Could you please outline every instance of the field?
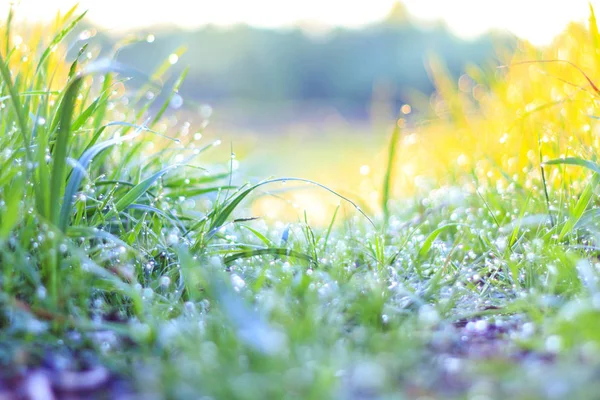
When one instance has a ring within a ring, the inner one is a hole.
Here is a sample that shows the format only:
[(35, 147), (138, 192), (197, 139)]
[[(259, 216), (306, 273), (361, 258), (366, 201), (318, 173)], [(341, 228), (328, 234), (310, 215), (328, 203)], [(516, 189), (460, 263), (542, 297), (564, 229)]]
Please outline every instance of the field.
[[(165, 61), (152, 76), (143, 76), (126, 65), (90, 55), (83, 40), (76, 61), (65, 62), (66, 39), (82, 17), (75, 8), (57, 17), (50, 36), (46, 27), (25, 30), (6, 19), (0, 28), (0, 398), (349, 399), (532, 399), (595, 398), (600, 389), (600, 233), (598, 204), (600, 119), (600, 34), (592, 9), (587, 26), (573, 24), (546, 49), (521, 43), (515, 54), (499, 54), (505, 65), (499, 68), (473, 67), (457, 80), (449, 78), (441, 61), (430, 61), (437, 94), (430, 99), (415, 99), (414, 108), (430, 110), (417, 116), (404, 106), (397, 120), (368, 136), (356, 125), (320, 138), (294, 133), (235, 141), (210, 132), (208, 111), (191, 119), (171, 114), (175, 92), (159, 103), (148, 95), (169, 72), (173, 59)], [(131, 75), (146, 82), (134, 90), (127, 84)]]

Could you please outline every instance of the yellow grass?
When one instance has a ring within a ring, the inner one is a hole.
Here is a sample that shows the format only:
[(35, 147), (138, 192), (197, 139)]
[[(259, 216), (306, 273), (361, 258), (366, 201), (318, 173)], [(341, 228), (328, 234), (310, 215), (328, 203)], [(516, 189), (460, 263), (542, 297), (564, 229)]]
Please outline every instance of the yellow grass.
[[(503, 67), (472, 66), (457, 82), (449, 79), (441, 63), (433, 58), (430, 64), (431, 73), (439, 92), (429, 100), (432, 116), (416, 127), (405, 127), (401, 136), (394, 181), (394, 198), (404, 198), (445, 185), (459, 185), (468, 189), (490, 185), (506, 191), (516, 184), (528, 189), (541, 185), (541, 161), (566, 156), (577, 156), (594, 159), (600, 147), (600, 124), (599, 95), (594, 86), (600, 85), (600, 37), (592, 10), (588, 27), (573, 23), (546, 48), (537, 48), (526, 42), (520, 42), (515, 54), (499, 54)], [(387, 151), (385, 142), (380, 140), (380, 150), (361, 159), (350, 155), (343, 163), (329, 164), (313, 160), (318, 165), (307, 163), (309, 178), (320, 180), (338, 189), (358, 193), (373, 211), (377, 213)], [(576, 193), (586, 181), (581, 177), (588, 172), (579, 168), (562, 168), (553, 167), (545, 169), (548, 187), (563, 185)], [(324, 196), (313, 196), (309, 201), (305, 193), (290, 196), (301, 208), (307, 208), (319, 216), (331, 215), (333, 205), (324, 206)], [(329, 151), (344, 152), (353, 147), (352, 140), (342, 136)], [(359, 175), (359, 168), (366, 158), (372, 170), (367, 177)], [(273, 213), (273, 201), (263, 200), (261, 211)]]

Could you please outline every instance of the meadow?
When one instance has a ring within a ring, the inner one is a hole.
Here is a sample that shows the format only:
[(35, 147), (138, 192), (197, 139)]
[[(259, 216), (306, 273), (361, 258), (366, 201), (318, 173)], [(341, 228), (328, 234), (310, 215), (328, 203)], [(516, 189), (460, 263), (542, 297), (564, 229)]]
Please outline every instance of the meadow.
[[(573, 24), (547, 48), (536, 48), (523, 41), (514, 53), (501, 53), (503, 68), (473, 66), (458, 80), (449, 78), (442, 61), (431, 60), (430, 71), (438, 92), (432, 98), (414, 98), (413, 109), (429, 110), (415, 117), (405, 106), (382, 138), (344, 132), (310, 146), (286, 136), (262, 138), (233, 155), (236, 143), (212, 137), (207, 109), (190, 121), (169, 109), (187, 72), (177, 78), (173, 92), (162, 98), (152, 96), (176, 60), (171, 56), (148, 77), (110, 57), (95, 60), (83, 34), (72, 44), (65, 40), (83, 17), (74, 7), (48, 27), (25, 28), (12, 24), (12, 13), (1, 24), (0, 66), (0, 398), (295, 399), (479, 399), (595, 398), (600, 389), (600, 281), (598, 188), (600, 32), (592, 9), (587, 25)], [(245, 171), (246, 159), (270, 160)], [(75, 45), (77, 58), (67, 63), (65, 53)], [(145, 83), (131, 91), (131, 76)]]

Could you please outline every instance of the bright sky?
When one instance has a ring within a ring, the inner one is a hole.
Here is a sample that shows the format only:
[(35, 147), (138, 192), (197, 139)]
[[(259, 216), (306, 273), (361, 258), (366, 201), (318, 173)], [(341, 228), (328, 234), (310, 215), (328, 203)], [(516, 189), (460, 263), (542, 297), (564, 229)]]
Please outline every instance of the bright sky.
[[(339, 25), (357, 27), (380, 19), (385, 16), (396, 0), (166, 0), (79, 0), (81, 9), (88, 9), (90, 19), (107, 29), (119, 30), (151, 26), (155, 24), (175, 24), (187, 28), (191, 28), (210, 23), (221, 25), (229, 25), (241, 22), (263, 27), (278, 27), (310, 22), (319, 25), (332, 26)], [(412, 15), (424, 20), (444, 20), (452, 30), (464, 37), (473, 37), (491, 28), (507, 30), (538, 44), (547, 43), (571, 20), (585, 20), (588, 15), (588, 0), (403, 0)], [(19, 15), (33, 21), (48, 19), (59, 8), (65, 10), (74, 4), (74, 0), (0, 0), (0, 12), (5, 12), (10, 2), (19, 4)], [(600, 0), (591, 1), (600, 14)]]

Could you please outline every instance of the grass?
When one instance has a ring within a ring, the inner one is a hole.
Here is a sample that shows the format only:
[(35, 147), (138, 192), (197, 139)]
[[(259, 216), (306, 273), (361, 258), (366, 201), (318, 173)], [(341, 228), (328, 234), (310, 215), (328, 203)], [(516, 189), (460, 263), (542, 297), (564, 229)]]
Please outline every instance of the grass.
[[(144, 95), (170, 73), (165, 63), (135, 91), (126, 79), (138, 73), (114, 62), (87, 60), (85, 42), (75, 61), (65, 62), (66, 43), (79, 17), (74, 9), (56, 19), (54, 36), (47, 39), (44, 29), (19, 32), (6, 21), (0, 63), (0, 361), (7, 372), (38, 368), (51, 353), (78, 360), (84, 355), (130, 381), (141, 398), (289, 399), (358, 398), (590, 398), (597, 394), (600, 365), (600, 308), (597, 181), (600, 167), (595, 160), (598, 148), (597, 95), (591, 71), (598, 71), (597, 29), (593, 12), (589, 29), (574, 24), (548, 48), (542, 50), (523, 44), (506, 70), (473, 69), (458, 87), (446, 78), (440, 65), (432, 63), (432, 74), (439, 88), (434, 116), (426, 124), (394, 130), (382, 179), (381, 211), (366, 212), (351, 199), (317, 183), (296, 178), (342, 201), (323, 229), (313, 226), (307, 213), (295, 220), (272, 222), (255, 217), (249, 206), (261, 187), (280, 190), (290, 177), (243, 184), (244, 176), (227, 166), (203, 164), (202, 156), (215, 145), (177, 134), (179, 126), (168, 128), (169, 101), (153, 105)], [(572, 63), (521, 63), (526, 60), (549, 60), (567, 53)], [(394, 190), (412, 194), (401, 201)]]

